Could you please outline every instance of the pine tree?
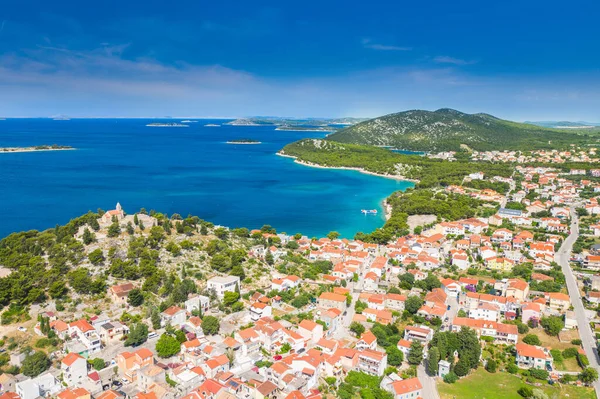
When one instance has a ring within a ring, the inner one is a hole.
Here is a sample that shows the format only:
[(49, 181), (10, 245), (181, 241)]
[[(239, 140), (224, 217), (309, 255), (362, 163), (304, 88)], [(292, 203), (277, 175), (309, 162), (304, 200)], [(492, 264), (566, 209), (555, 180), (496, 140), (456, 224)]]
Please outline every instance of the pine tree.
[(440, 353), (437, 347), (433, 347), (429, 349), (428, 356), (428, 365), (427, 370), (430, 376), (436, 376), (438, 372), (440, 357)]
[(134, 217), (133, 222), (134, 220), (134, 223), (136, 226), (139, 225), (139, 220), (137, 214), (135, 214)]
[(411, 345), (409, 350), (408, 359), (408, 363), (412, 365), (416, 365), (420, 364), (423, 359), (423, 348), (421, 344), (417, 341), (416, 340), (411, 343)]
[(87, 227), (84, 230), (82, 237), (82, 240), (85, 245), (88, 245), (97, 240), (96, 239), (94, 232), (93, 234)]
[(96, 218), (92, 218), (89, 223), (91, 228), (95, 231), (98, 231), (100, 227), (98, 222)]
[(161, 319), (159, 313), (156, 309), (153, 309), (151, 316), (151, 320), (153, 328), (156, 330), (160, 328), (161, 326)]
[(107, 236), (110, 237), (118, 237), (121, 232), (121, 230), (118, 222), (114, 222), (109, 226)]

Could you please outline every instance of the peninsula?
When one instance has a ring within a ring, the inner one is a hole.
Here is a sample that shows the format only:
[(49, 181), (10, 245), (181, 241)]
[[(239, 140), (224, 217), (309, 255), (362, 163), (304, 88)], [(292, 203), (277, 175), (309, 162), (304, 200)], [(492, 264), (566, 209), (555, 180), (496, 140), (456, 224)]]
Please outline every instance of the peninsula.
[(55, 144), (53, 145), (43, 145), (27, 147), (0, 147), (0, 153), (13, 153), (26, 152), (49, 151), (72, 150), (76, 149), (70, 146), (60, 146)]
[(292, 126), (287, 125), (283, 126), (279, 126), (274, 130), (281, 131), (305, 131), (310, 132), (308, 131), (321, 132), (334, 132), (339, 129), (337, 129), (332, 127), (316, 126), (300, 126), (296, 125)]

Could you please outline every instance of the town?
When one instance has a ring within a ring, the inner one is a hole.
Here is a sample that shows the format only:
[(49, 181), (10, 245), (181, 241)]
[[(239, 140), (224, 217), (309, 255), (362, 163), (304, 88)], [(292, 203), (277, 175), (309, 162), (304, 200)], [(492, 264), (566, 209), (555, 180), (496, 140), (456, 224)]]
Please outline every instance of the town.
[[(477, 210), (468, 218), (420, 217), (408, 233), (385, 244), (338, 238), (336, 231), (323, 238), (278, 233), (268, 225), (256, 230), (224, 228), (196, 218), (142, 211), (127, 215), (119, 203), (112, 211), (85, 214), (71, 225), (68, 240), (82, 267), (49, 285), (49, 298), (31, 288), (23, 298), (34, 298), (29, 307), (12, 304), (2, 314), (2, 352), (1, 399), (32, 399), (49, 396), (64, 399), (170, 398), (209, 399), (243, 398), (314, 399), (333, 395), (348, 399), (359, 393), (362, 398), (438, 398), (444, 391), (460, 397), (460, 384), (474, 376), (506, 375), (517, 383), (521, 397), (532, 397), (560, 385), (561, 396), (592, 397), (598, 374), (596, 350), (600, 327), (600, 205), (597, 199), (600, 188), (595, 170), (562, 172), (549, 167), (517, 166), (512, 177), (489, 176), (473, 172), (460, 184), (437, 189), (432, 195), (477, 200)], [(15, 276), (9, 261), (30, 250), (32, 265), (42, 255), (56, 264), (57, 255), (44, 238), (16, 238), (26, 250), (4, 243), (2, 277)], [(72, 257), (65, 247), (61, 256)]]

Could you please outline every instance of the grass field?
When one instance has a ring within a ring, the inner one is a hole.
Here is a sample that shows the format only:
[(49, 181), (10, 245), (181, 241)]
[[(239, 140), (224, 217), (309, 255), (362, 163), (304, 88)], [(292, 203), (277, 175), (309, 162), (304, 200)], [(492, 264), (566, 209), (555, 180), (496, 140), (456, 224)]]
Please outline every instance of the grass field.
[(556, 370), (563, 371), (572, 371), (579, 372), (582, 370), (578, 363), (576, 358), (567, 358), (569, 359), (564, 359), (560, 362), (555, 361), (554, 364)]
[[(471, 375), (460, 380), (454, 384), (448, 384), (441, 382), (437, 386), (442, 399), (523, 399), (516, 391), (526, 384), (521, 379), (511, 374), (498, 372), (490, 374), (480, 367), (476, 372)], [(551, 386), (544, 383), (540, 388), (547, 394), (550, 399), (568, 398), (587, 399), (596, 399), (595, 392), (590, 388), (585, 388), (570, 386)]]
[(534, 329), (530, 329), (528, 333), (524, 334), (519, 334), (519, 342), (522, 342), (522, 339), (527, 335), (532, 334), (537, 335), (541, 342), (541, 346), (548, 347), (551, 349), (558, 349), (562, 351), (567, 348), (575, 346), (570, 343), (570, 341), (564, 342), (559, 341), (558, 337), (551, 336), (547, 335), (541, 327), (539, 327)]

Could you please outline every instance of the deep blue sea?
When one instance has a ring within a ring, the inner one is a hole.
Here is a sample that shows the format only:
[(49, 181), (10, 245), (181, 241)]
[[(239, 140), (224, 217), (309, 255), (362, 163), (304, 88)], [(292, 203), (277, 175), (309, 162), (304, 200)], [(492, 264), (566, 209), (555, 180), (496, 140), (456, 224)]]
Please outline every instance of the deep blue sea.
[[(353, 171), (318, 169), (295, 164), (293, 160), (275, 155), (285, 144), (307, 137), (323, 137), (325, 133), (277, 131), (271, 126), (250, 127), (240, 126), (204, 127), (209, 123), (223, 124), (227, 120), (199, 120), (188, 128), (146, 127), (150, 122), (179, 122), (179, 120), (113, 119), (78, 119), (57, 121), (49, 119), (7, 119), (0, 122), (0, 147), (53, 144), (74, 146), (77, 150), (0, 154), (0, 237), (15, 231), (34, 229), (42, 230), (65, 222), (90, 210), (112, 209), (119, 200), (126, 212), (132, 213), (143, 207), (170, 214), (194, 215), (217, 224), (233, 227), (259, 228), (268, 223), (279, 231), (291, 234), (300, 232), (309, 236), (321, 236), (334, 230), (351, 239), (357, 231), (369, 232), (385, 223), (380, 201), (392, 192), (410, 187), (412, 183), (371, 176)], [(261, 145), (230, 145), (225, 141), (246, 138), (262, 141)], [(377, 216), (365, 216), (359, 212), (364, 208), (381, 210)]]

